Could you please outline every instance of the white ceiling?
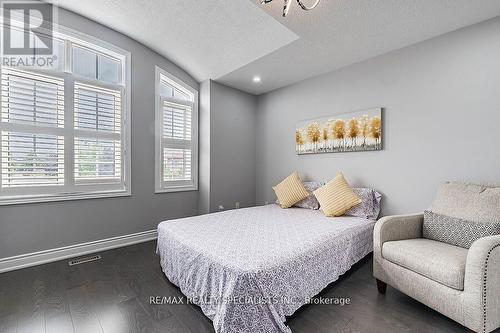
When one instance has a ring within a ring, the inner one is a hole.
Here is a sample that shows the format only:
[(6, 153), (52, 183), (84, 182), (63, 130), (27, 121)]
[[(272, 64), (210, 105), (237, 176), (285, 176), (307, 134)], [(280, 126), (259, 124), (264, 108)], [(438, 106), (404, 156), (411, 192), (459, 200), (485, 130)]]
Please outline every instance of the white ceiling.
[(282, 25), (249, 1), (244, 0), (50, 0), (45, 0), (89, 18), (133, 38), (177, 64), (199, 81), (219, 77), (251, 62), (297, 39), (297, 35)]
[[(293, 6), (286, 18), (281, 18), (282, 0), (273, 0), (270, 7), (259, 6), (268, 12), (276, 19), (299, 35), (300, 39), (231, 73), (218, 78), (220, 82), (257, 95), (364, 60), (500, 15), (500, 0), (322, 0), (316, 9), (306, 12), (299, 8), (294, 0)], [(259, 74), (262, 78), (261, 84), (255, 84), (250, 80), (254, 74)], [(258, 4), (258, 0), (249, 0)]]
[[(176, 63), (200, 81), (209, 78), (254, 94), (260, 94), (413, 44), (500, 15), (500, 0), (322, 0), (316, 9), (306, 13), (292, 0), (292, 7), (286, 19), (280, 16), (284, 0), (276, 0), (266, 5), (261, 5), (259, 0), (67, 0), (51, 0), (61, 6), (88, 17), (132, 37)], [(251, 82), (254, 75), (259, 75), (263, 80), (259, 83)]]

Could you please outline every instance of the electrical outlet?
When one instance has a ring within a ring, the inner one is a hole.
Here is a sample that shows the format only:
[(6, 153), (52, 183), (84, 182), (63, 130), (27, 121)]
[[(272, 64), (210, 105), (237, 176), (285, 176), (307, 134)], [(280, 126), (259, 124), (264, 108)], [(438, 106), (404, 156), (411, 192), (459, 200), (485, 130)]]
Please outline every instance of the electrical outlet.
[(238, 209), (240, 208), (240, 202), (235, 202), (235, 208)]
[(224, 209), (225, 209), (223, 205), (219, 205), (218, 210), (220, 211), (224, 211)]

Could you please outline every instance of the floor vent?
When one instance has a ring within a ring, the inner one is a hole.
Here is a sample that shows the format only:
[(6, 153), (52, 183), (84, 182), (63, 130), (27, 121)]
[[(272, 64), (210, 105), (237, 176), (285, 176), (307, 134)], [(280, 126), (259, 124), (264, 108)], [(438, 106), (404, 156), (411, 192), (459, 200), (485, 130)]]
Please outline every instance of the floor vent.
[(68, 263), (70, 267), (71, 266), (81, 264), (93, 261), (100, 260), (102, 256), (98, 255), (94, 255), (92, 256), (84, 257), (69, 261)]

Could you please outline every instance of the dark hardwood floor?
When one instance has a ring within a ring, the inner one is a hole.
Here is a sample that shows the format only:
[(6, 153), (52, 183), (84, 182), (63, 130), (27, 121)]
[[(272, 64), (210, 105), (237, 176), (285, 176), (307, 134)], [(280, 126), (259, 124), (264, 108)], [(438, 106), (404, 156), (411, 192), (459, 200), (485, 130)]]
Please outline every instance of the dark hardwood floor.
[[(212, 324), (196, 306), (185, 304), (153, 305), (149, 303), (150, 296), (182, 296), (180, 290), (170, 283), (161, 272), (155, 250), (155, 242), (149, 242), (100, 253), (102, 260), (70, 267), (66, 260), (6, 273), (0, 274), (0, 332), (25, 332), (29, 333), (46, 332), (87, 332), (91, 333), (150, 332), (190, 332), (194, 333), (213, 332)], [(288, 319), (288, 323), (294, 333), (308, 332), (468, 332), (465, 328), (412, 299), (389, 287), (385, 296), (378, 294), (375, 281), (371, 274), (372, 257), (367, 257), (339, 280), (324, 290), (320, 295), (324, 297), (350, 297), (350, 305), (314, 305), (304, 306)]]

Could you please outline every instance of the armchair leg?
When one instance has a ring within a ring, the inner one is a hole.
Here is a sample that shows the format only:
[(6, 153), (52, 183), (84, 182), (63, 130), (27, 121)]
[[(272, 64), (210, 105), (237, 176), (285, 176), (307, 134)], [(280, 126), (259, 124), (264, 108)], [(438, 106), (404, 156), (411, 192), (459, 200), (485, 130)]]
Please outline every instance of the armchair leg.
[(387, 289), (387, 284), (384, 282), (378, 279), (376, 279), (377, 287), (379, 293), (381, 294), (385, 294)]

